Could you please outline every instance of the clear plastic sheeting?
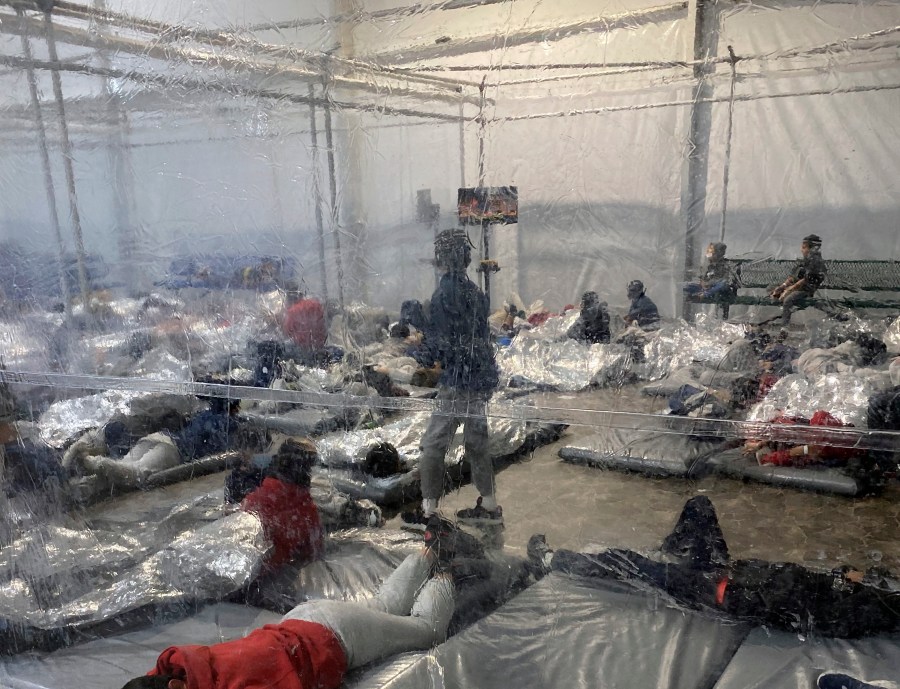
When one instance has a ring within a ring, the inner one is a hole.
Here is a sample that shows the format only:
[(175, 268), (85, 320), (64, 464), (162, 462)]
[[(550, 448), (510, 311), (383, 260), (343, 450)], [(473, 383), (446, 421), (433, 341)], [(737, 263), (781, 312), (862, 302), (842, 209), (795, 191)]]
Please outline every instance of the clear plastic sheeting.
[[(729, 516), (728, 540), (740, 558), (801, 563), (810, 570), (900, 568), (900, 395), (900, 157), (900, 3), (769, 0), (765, 3), (559, 0), (268, 0), (250, 3), (165, 0), (0, 0), (0, 637), (0, 651), (81, 641), (85, 629), (113, 638), (131, 625), (148, 629), (162, 621), (144, 612), (197, 616), (203, 642), (217, 639), (203, 601), (223, 599), (280, 611), (297, 596), (357, 599), (374, 588), (418, 541), (397, 529), (420, 525), (420, 461), (428, 419), (449, 413), (447, 386), (488, 395), (488, 451), (497, 471), (488, 482), (458, 433), (446, 452), (439, 509), (451, 521), (460, 510), (493, 565), (522, 559), (532, 534), (548, 534), (551, 546), (578, 551), (588, 542), (649, 552), (689, 498), (703, 493)], [(651, 587), (592, 586), (553, 574), (536, 583), (509, 565), (506, 590), (527, 589), (480, 623), (466, 597), (450, 639), (435, 651), (351, 676), (361, 686), (571, 686), (586, 682), (697, 689), (735, 681), (726, 669), (746, 630), (686, 610)], [(220, 510), (223, 487), (252, 490), (291, 471), (311, 488), (325, 523), (364, 526), (307, 569), (292, 563), (272, 581), (260, 568), (270, 543), (253, 518)], [(197, 412), (236, 411), (223, 400), (240, 400), (239, 432), (218, 434), (226, 447), (193, 456), (159, 437), (132, 454), (136, 440), (165, 430), (192, 447)], [(382, 440), (397, 446), (401, 471), (376, 479), (362, 470), (369, 447)], [(141, 489), (117, 495), (100, 471), (129, 473), (114, 457), (135, 461)], [(72, 677), (34, 672), (34, 685), (64, 689)], [(782, 651), (754, 647), (748, 657), (775, 668)], [(444, 232), (454, 227), (468, 235), (449, 251)], [(584, 307), (584, 341), (567, 337)], [(815, 663), (849, 657), (824, 645)], [(143, 638), (165, 649), (164, 632)], [(102, 675), (116, 689), (128, 678)], [(820, 412), (828, 425), (805, 424)]]

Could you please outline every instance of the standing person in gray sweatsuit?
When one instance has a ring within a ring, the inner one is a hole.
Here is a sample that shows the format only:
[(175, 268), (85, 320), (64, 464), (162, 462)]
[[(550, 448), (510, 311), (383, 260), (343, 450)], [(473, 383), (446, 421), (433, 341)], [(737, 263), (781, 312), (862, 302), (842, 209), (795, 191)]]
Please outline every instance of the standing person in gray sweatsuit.
[(463, 422), (465, 455), (472, 468), (473, 481), (480, 494), (476, 506), (456, 513), (459, 520), (474, 523), (502, 524), (502, 510), (496, 501), (493, 466), (488, 447), (488, 429), (485, 411), (486, 404), (499, 379), (488, 323), (488, 304), (486, 296), (467, 276), (466, 270), (471, 261), (471, 245), (465, 230), (445, 230), (435, 239), (435, 265), (444, 272), (437, 289), (432, 296), (429, 321), (425, 329), (424, 347), (420, 362), (428, 366), (437, 363), (441, 370), (437, 400), (442, 407), (433, 413), (421, 442), (420, 475), (423, 500), (420, 510), (403, 514), (402, 519), (407, 526), (421, 528), (436, 510), (444, 487), (444, 459), (459, 424)]

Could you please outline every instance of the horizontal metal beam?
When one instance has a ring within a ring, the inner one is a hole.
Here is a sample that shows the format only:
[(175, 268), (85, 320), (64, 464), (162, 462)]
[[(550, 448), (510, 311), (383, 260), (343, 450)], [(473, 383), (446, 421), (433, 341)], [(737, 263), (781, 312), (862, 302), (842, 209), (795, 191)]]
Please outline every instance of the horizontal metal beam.
[(516, 0), (449, 0), (445, 2), (428, 4), (420, 3), (405, 6), (373, 11), (361, 10), (325, 18), (303, 19), (297, 19), (278, 22), (262, 23), (250, 26), (245, 30), (252, 31), (280, 30), (284, 29), (334, 25), (341, 23), (361, 23), (369, 21), (400, 19), (418, 14), (441, 11), (473, 8), (498, 4), (510, 4)]
[[(10, 385), (42, 386), (100, 392), (113, 390), (130, 392), (165, 393), (273, 402), (293, 403), (322, 408), (371, 408), (411, 412), (452, 413), (454, 409), (448, 401), (408, 397), (368, 397), (340, 393), (310, 392), (234, 385), (118, 377), (4, 370), (0, 369), (0, 381)], [(522, 422), (548, 423), (592, 427), (656, 430), (674, 435), (695, 435), (702, 430), (703, 435), (734, 439), (750, 438), (781, 442), (802, 443), (809, 439), (809, 426), (717, 419), (698, 419), (668, 415), (581, 407), (528, 406), (511, 401), (501, 402), (494, 401), (488, 405), (487, 416)], [(859, 449), (894, 450), (900, 442), (900, 431), (866, 429), (847, 427), (815, 427), (817, 443)]]
[[(286, 59), (292, 63), (303, 61), (316, 69), (334, 74), (342, 70), (361, 71), (396, 78), (400, 76), (390, 68), (384, 68), (378, 65), (322, 52), (316, 52), (291, 46), (269, 44), (236, 32), (195, 28), (149, 19), (114, 11), (64, 1), (55, 3), (54, 15), (89, 22), (100, 22), (110, 26), (152, 34), (154, 41), (168, 42), (189, 40), (211, 46), (216, 46), (232, 50), (239, 48), (254, 54)], [(467, 87), (477, 90), (478, 84), (434, 75), (413, 75), (402, 75), (406, 80), (456, 93)], [(18, 0), (0, 0), (1, 5)]]
[(536, 43), (551, 42), (586, 33), (608, 32), (617, 29), (633, 28), (640, 25), (686, 18), (687, 2), (676, 2), (639, 11), (597, 17), (561, 24), (526, 29), (510, 32), (492, 32), (470, 37), (460, 36), (438, 43), (423, 44), (366, 55), (366, 59), (383, 66), (408, 64), (423, 60), (442, 58), (489, 51), (499, 48), (505, 48)]
[[(730, 102), (730, 96), (699, 99), (687, 99), (665, 102), (580, 109), (521, 115), (495, 117), (487, 121), (491, 123), (498, 123), (599, 114), (628, 111), (636, 111), (672, 107), (692, 106), (696, 103), (717, 103)], [(900, 84), (888, 84), (841, 88), (826, 88), (788, 93), (766, 94), (752, 94), (734, 97), (734, 102), (743, 102), (761, 100), (810, 96), (900, 90)]]
[[(32, 60), (30, 64), (36, 69), (75, 73), (98, 77), (124, 79), (167, 89), (174, 87), (183, 87), (190, 90), (215, 92), (264, 99), (268, 99), (308, 105), (311, 101), (308, 96), (284, 93), (280, 91), (245, 87), (233, 83), (207, 82), (180, 77), (176, 79), (168, 76), (87, 65), (79, 63)], [(438, 120), (457, 123), (459, 118), (458, 114), (433, 113), (403, 108), (394, 108), (389, 106), (354, 102), (340, 101), (330, 99), (326, 103), (335, 109), (341, 109)], [(25, 69), (29, 63), (27, 59), (21, 57), (0, 55), (0, 64)], [(326, 102), (325, 98), (316, 98), (314, 102), (324, 107)], [(4, 25), (0, 22), (0, 32)]]
[[(473, 104), (479, 103), (477, 98), (458, 92), (449, 91), (445, 88), (438, 91), (420, 91), (394, 84), (381, 87), (371, 79), (356, 79), (330, 73), (326, 70), (317, 70), (298, 66), (284, 60), (266, 59), (252, 59), (231, 51), (215, 51), (196, 48), (167, 45), (156, 38), (151, 40), (99, 34), (93, 31), (55, 22), (54, 27), (58, 40), (74, 45), (96, 49), (150, 57), (168, 62), (180, 62), (193, 65), (199, 63), (255, 76), (288, 78), (300, 81), (305, 85), (309, 83), (319, 83), (323, 77), (327, 77), (334, 87), (379, 94), (389, 91), (394, 96), (406, 95), (419, 100), (425, 99), (456, 104), (461, 101)], [(0, 32), (12, 34), (34, 34), (42, 29), (42, 22), (28, 16), (4, 14), (0, 13)], [(8, 0), (0, 0), (1, 5)]]

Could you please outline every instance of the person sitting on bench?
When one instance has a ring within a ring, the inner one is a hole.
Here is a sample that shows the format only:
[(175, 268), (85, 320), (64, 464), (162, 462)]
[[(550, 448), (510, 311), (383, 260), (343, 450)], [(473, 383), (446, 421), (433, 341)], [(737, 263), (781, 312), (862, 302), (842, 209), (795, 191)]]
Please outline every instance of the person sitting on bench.
[(813, 296), (818, 288), (824, 283), (827, 271), (826, 265), (821, 255), (822, 240), (818, 235), (810, 234), (803, 238), (801, 245), (802, 258), (798, 261), (790, 276), (770, 293), (771, 298), (782, 300), (782, 323), (785, 327), (790, 323), (792, 311), (804, 307)]
[(682, 289), (687, 296), (702, 299), (714, 299), (732, 296), (736, 293), (736, 279), (725, 256), (727, 248), (726, 244), (719, 242), (709, 243), (706, 253), (707, 265), (705, 272), (696, 280), (685, 284)]
[(692, 608), (722, 612), (737, 619), (794, 633), (814, 633), (822, 636), (852, 638), (900, 631), (900, 590), (893, 579), (882, 571), (873, 569), (865, 573), (847, 567), (829, 572), (818, 572), (793, 563), (775, 563), (758, 560), (731, 560), (713, 505), (706, 496), (697, 496), (688, 500), (673, 531), (664, 540), (660, 549), (664, 562), (624, 549), (611, 549), (595, 554), (550, 549), (541, 535), (532, 536), (528, 548), (529, 558), (545, 571), (551, 569), (575, 575), (639, 581), (664, 590), (679, 603)]

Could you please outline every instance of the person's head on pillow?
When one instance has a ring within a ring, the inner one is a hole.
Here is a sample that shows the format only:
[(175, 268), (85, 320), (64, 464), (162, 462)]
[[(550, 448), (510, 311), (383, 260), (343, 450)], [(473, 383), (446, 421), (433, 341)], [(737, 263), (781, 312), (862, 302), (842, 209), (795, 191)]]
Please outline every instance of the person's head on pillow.
[(385, 478), (402, 472), (402, 465), (399, 454), (395, 446), (387, 442), (379, 442), (368, 449), (363, 467), (363, 472), (377, 478)]

